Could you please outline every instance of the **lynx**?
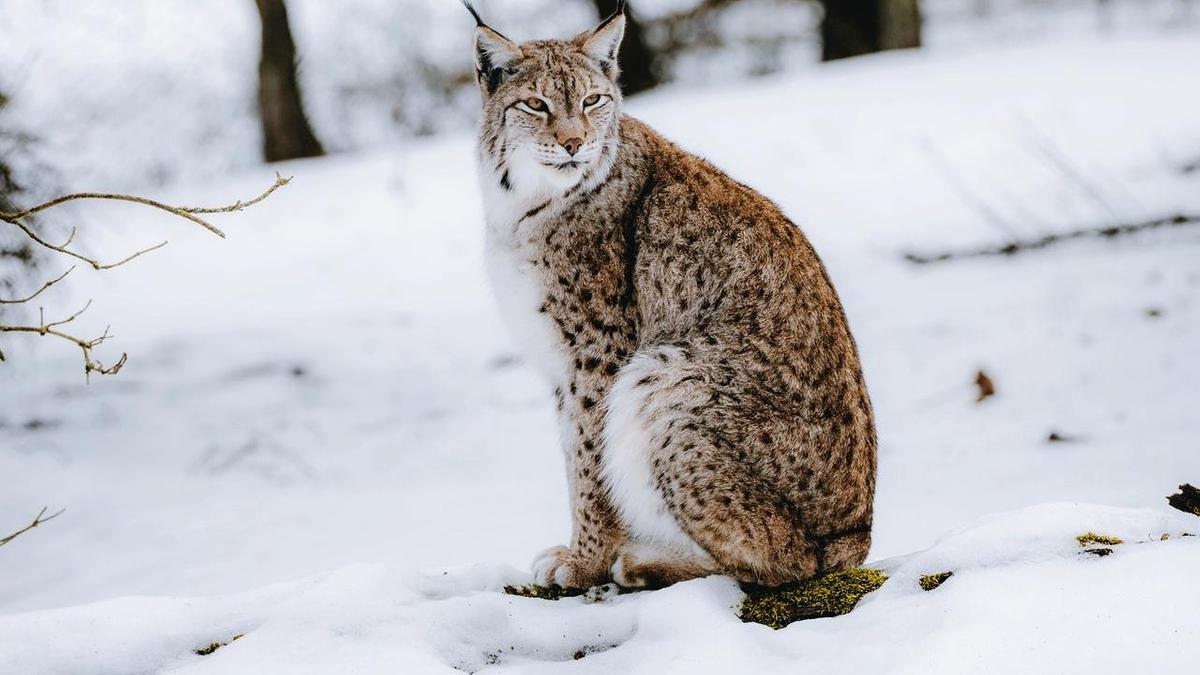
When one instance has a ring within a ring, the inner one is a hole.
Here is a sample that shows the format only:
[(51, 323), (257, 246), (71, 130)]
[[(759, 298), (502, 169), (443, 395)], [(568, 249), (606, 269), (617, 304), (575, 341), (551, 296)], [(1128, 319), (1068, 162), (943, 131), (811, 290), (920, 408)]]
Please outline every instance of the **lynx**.
[(876, 438), (871, 405), (842, 306), (818, 257), (802, 232), (770, 201), (622, 112), (617, 55), (625, 27), (624, 5), (597, 27), (568, 40), (512, 41), (486, 25), (464, 0), (475, 19), (474, 56), (483, 105), (478, 168), (485, 206), (487, 270), (506, 322), (555, 390), (572, 510), (571, 545), (549, 548), (533, 562), (537, 582), (582, 588), (614, 581), (626, 587), (657, 587), (716, 573), (767, 587), (862, 563), (869, 549), (876, 464)]

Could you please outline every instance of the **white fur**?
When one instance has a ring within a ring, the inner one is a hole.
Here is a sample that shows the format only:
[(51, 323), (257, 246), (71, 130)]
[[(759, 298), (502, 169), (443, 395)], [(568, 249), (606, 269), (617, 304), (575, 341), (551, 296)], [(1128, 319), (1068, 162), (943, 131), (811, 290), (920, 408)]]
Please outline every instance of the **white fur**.
[[(538, 257), (530, 234), (563, 206), (555, 200), (579, 182), (588, 166), (566, 171), (546, 166), (540, 162), (536, 151), (517, 145), (509, 155), (506, 165), (512, 190), (503, 190), (490, 158), (481, 157), (478, 168), (483, 197), (486, 224), (485, 249), (485, 267), (505, 324), (533, 366), (556, 387), (562, 386), (567, 374), (567, 361), (561, 339), (551, 320), (538, 310), (545, 298), (545, 293), (529, 261)], [(595, 144), (596, 149), (588, 154), (604, 163), (584, 190), (604, 179), (611, 168), (613, 153), (600, 158), (601, 144)], [(548, 200), (552, 203), (532, 218), (523, 218), (526, 213)]]
[(613, 581), (622, 587), (629, 588), (644, 585), (637, 580), (629, 579), (625, 577), (624, 570), (624, 556), (618, 555), (614, 563), (610, 569), (610, 575)]
[(527, 359), (553, 386), (561, 386), (566, 374), (566, 359), (561, 340), (550, 319), (538, 310), (545, 298), (545, 293), (529, 261), (534, 255), (529, 242), (529, 231), (543, 220), (537, 217), (518, 224), (524, 214), (550, 197), (559, 187), (548, 181), (551, 169), (540, 165), (525, 153), (517, 151), (509, 158), (508, 167), (511, 183), (526, 189), (507, 191), (502, 189), (488, 158), (482, 159), (479, 166), (480, 182), (483, 193), (486, 225), (485, 242), (485, 268), (505, 324)]
[(561, 558), (569, 553), (569, 549), (563, 546), (556, 546), (545, 550), (535, 557), (531, 565), (531, 572), (536, 584), (551, 582), (565, 587), (567, 581), (566, 576), (570, 572), (569, 568), (560, 564)]
[[(708, 554), (682, 530), (668, 509), (652, 473), (650, 454), (653, 435), (648, 427), (646, 394), (635, 386), (637, 382), (648, 375), (671, 368), (669, 364), (664, 364), (652, 354), (638, 353), (620, 371), (609, 394), (602, 457), (602, 476), (615, 506), (629, 528), (632, 540), (659, 551), (658, 556), (680, 555), (709, 559)], [(679, 350), (664, 348), (658, 351), (680, 359)]]
[[(564, 147), (557, 143), (543, 143), (534, 145), (525, 152), (545, 168), (549, 170), (550, 175), (542, 178), (542, 180), (551, 181), (567, 188), (573, 186), (580, 178), (590, 163), (598, 159), (604, 144), (594, 138), (583, 144), (574, 156), (570, 155)], [(577, 166), (570, 168), (558, 167), (569, 162), (575, 162)]]
[(561, 338), (550, 320), (537, 310), (543, 302), (544, 294), (523, 251), (497, 242), (492, 237), (488, 237), (485, 261), (486, 270), (504, 322), (515, 342), (529, 363), (555, 387), (561, 386), (565, 377), (567, 364)]
[[(567, 377), (569, 364), (562, 342), (549, 317), (537, 311), (546, 296), (529, 263), (538, 239), (529, 240), (531, 231), (558, 210), (553, 203), (534, 218), (520, 222), (528, 210), (575, 185), (565, 173), (541, 164), (535, 155), (518, 147), (509, 156), (507, 167), (514, 190), (503, 190), (489, 158), (482, 158), (479, 169), (487, 223), (486, 268), (507, 325), (534, 365), (555, 387), (562, 387)], [(668, 509), (653, 479), (648, 452), (651, 436), (641, 415), (645, 402), (633, 384), (647, 374), (665, 366), (652, 355), (636, 355), (620, 372), (608, 397), (608, 408), (603, 440), (602, 477), (633, 538), (661, 553), (661, 557), (672, 555), (710, 559), (707, 553), (683, 532)], [(598, 161), (604, 162), (584, 190), (605, 179), (615, 159), (615, 152), (599, 156)], [(556, 556), (552, 548), (535, 561), (535, 572), (540, 579), (553, 567)], [(677, 350), (667, 350), (668, 355), (678, 358)]]

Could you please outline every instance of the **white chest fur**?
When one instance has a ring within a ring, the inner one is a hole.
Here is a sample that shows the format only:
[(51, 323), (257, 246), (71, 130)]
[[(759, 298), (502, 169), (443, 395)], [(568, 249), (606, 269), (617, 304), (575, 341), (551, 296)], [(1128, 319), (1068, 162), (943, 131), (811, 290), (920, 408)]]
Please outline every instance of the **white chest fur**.
[[(539, 310), (547, 298), (538, 271), (530, 261), (541, 257), (531, 233), (543, 219), (555, 211), (554, 198), (571, 185), (530, 160), (526, 153), (516, 150), (509, 155), (507, 167), (509, 189), (502, 188), (502, 182), (487, 158), (479, 163), (479, 175), (484, 201), (486, 227), (485, 268), (506, 327), (528, 361), (555, 387), (561, 387), (567, 376), (567, 357), (559, 334), (548, 315)], [(540, 211), (535, 218), (526, 215), (538, 205)]]
[(549, 318), (539, 310), (545, 300), (544, 288), (528, 258), (528, 253), (521, 248), (488, 233), (485, 260), (486, 270), (503, 319), (514, 340), (527, 360), (554, 386), (560, 386), (566, 375), (566, 359), (561, 340)]

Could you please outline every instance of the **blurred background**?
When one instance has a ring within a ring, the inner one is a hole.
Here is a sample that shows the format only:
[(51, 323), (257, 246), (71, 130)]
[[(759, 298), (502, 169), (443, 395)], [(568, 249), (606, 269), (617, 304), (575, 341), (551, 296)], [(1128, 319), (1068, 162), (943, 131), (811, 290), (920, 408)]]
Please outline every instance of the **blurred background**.
[[(0, 612), (71, 604), (131, 593), (203, 594), (243, 589), (355, 562), (384, 561), (429, 568), (483, 561), (524, 566), (536, 551), (566, 538), (569, 517), (550, 397), (501, 329), (480, 268), (482, 219), (474, 173), (474, 133), (479, 99), (472, 75), (471, 19), (456, 0), (117, 0), (5, 0), (0, 5), (0, 213), (80, 190), (143, 194), (173, 204), (219, 206), (262, 193), (277, 171), (295, 180), (252, 209), (211, 218), (230, 235), (225, 241), (172, 216), (127, 205), (76, 202), (38, 215), (34, 227), (56, 243), (78, 226), (74, 246), (108, 261), (168, 238), (170, 245), (114, 270), (80, 269), (29, 304), (0, 306), (0, 324), (34, 325), (94, 303), (73, 325), (79, 335), (115, 334), (95, 355), (108, 364), (130, 355), (120, 374), (84, 378), (76, 346), (38, 335), (0, 333), (0, 534), (21, 528), (44, 504), (66, 513), (0, 550)], [(631, 21), (622, 53), (628, 111), (778, 201), (816, 244), (847, 306), (879, 417), (881, 464), (873, 559), (911, 552), (982, 514), (1060, 499), (1149, 507), (1200, 470), (1200, 226), (1200, 0), (630, 0)], [(613, 0), (476, 0), (488, 23), (514, 39), (574, 35), (613, 10)], [(72, 263), (10, 228), (0, 230), (0, 296), (26, 296)]]
[[(218, 0), (202, 3), (142, 0), (103, 4), (58, 0), (7, 0), (0, 9), (0, 29), (4, 36), (0, 82), (7, 99), (3, 120), (3, 151), (17, 181), (39, 190), (53, 177), (66, 187), (159, 184), (178, 179), (205, 179), (264, 160), (264, 141), (258, 103), (260, 60), (265, 56), (267, 78), (291, 79), (289, 55), (294, 44), (296, 87), (306, 119), (280, 117), (279, 125), (308, 127), (319, 144), (301, 144), (289, 154), (350, 151), (474, 127), (478, 100), (469, 52), (462, 45), (472, 23), (461, 5), (450, 0), (349, 0), (345, 2)], [(923, 46), (945, 53), (1082, 36), (1166, 35), (1192, 29), (1200, 16), (1195, 0), (845, 0), (634, 0), (623, 55), (626, 93), (634, 94), (667, 84), (718, 91), (730, 83), (782, 72), (818, 68), (821, 61), (880, 51)], [(615, 8), (615, 1), (482, 0), (477, 4), (486, 19), (515, 39), (574, 34)], [(271, 89), (269, 106), (290, 107), (290, 86)], [(278, 133), (306, 134), (290, 127)]]

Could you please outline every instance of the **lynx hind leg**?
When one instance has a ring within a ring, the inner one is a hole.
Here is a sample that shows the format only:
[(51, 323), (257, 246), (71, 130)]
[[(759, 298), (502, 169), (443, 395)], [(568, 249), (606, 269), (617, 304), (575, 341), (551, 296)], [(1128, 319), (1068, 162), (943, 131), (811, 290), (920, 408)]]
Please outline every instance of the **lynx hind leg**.
[(602, 481), (629, 534), (630, 541), (641, 544), (641, 553), (635, 558), (646, 561), (662, 557), (646, 553), (651, 550), (674, 552), (671, 559), (709, 559), (708, 553), (683, 530), (664, 499), (667, 476), (664, 471), (664, 460), (654, 452), (663, 446), (663, 439), (675, 425), (677, 415), (667, 408), (670, 404), (652, 385), (675, 377), (670, 365), (682, 357), (678, 348), (659, 348), (635, 354), (618, 375), (608, 395), (601, 468)]
[(692, 351), (681, 347), (660, 347), (638, 353), (619, 374), (610, 394), (606, 434), (604, 476), (615, 503), (634, 537), (677, 551), (695, 550), (697, 557), (712, 557), (715, 570), (743, 581), (772, 586), (816, 574), (819, 563), (817, 546), (805, 537), (799, 517), (777, 487), (767, 483), (739, 458), (737, 447), (716, 446), (713, 415), (728, 415), (732, 412), (712, 409), (713, 391), (705, 365), (692, 361)]
[(710, 556), (673, 550), (643, 543), (628, 542), (620, 550), (611, 570), (611, 576), (618, 585), (627, 588), (662, 588), (676, 583), (719, 573), (718, 566)]

